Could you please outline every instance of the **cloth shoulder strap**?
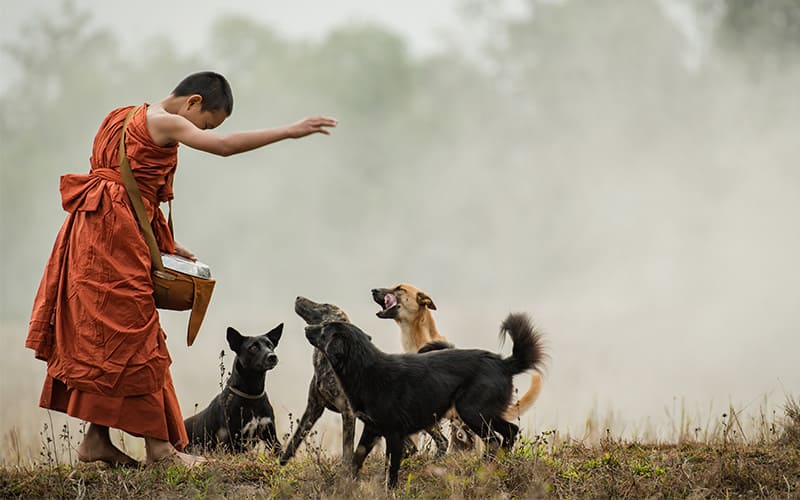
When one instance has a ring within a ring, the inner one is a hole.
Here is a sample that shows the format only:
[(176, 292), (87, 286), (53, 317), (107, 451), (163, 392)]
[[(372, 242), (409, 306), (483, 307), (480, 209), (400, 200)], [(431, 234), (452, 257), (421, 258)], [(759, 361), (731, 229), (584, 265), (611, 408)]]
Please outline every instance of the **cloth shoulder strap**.
[(151, 225), (148, 220), (146, 210), (144, 206), (141, 194), (132, 172), (125, 148), (125, 140), (126, 130), (129, 122), (134, 115), (142, 107), (141, 105), (131, 109), (127, 116), (123, 125), (119, 146), (119, 156), (120, 170), (122, 179), (135, 211), (138, 221), (141, 230), (148, 247), (152, 264), (155, 270), (163, 271), (164, 267), (162, 261), (160, 252)]

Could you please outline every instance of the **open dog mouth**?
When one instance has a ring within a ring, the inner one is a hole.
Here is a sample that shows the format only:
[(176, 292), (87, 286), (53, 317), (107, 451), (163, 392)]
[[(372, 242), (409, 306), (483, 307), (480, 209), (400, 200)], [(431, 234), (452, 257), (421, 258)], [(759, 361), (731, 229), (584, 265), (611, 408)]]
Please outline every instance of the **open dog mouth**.
[(390, 319), (395, 317), (399, 310), (399, 303), (395, 294), (383, 289), (373, 290), (373, 297), (376, 303), (380, 305), (383, 309), (376, 314), (379, 318)]

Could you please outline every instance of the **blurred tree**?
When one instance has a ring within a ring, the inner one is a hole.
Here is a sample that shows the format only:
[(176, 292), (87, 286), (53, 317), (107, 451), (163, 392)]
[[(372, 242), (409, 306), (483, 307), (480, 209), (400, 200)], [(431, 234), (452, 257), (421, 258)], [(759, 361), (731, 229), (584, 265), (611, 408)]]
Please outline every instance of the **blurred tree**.
[(6, 44), (2, 49), (19, 68), (19, 78), (9, 84), (0, 97), (0, 136), (4, 145), (0, 150), (0, 214), (3, 236), (0, 242), (5, 287), (3, 304), (14, 308), (15, 312), (29, 309), (32, 295), (15, 293), (12, 287), (19, 283), (28, 282), (29, 269), (36, 268), (38, 274), (44, 257), (49, 252), (57, 226), (62, 218), (57, 188), (59, 174), (71, 171), (87, 171), (90, 140), (101, 118), (86, 112), (89, 100), (104, 102), (125, 78), (116, 43), (111, 34), (105, 31), (90, 31), (87, 27), (88, 13), (78, 10), (73, 3), (65, 1), (52, 13), (38, 17), (22, 29), (18, 41)]
[[(124, 76), (116, 70), (119, 63), (115, 41), (108, 32), (87, 32), (88, 13), (77, 11), (71, 2), (63, 2), (58, 16), (40, 17), (22, 31), (19, 42), (6, 44), (3, 49), (19, 67), (21, 78), (12, 84), (0, 98), (0, 133), (7, 145), (3, 171), (4, 187), (14, 186), (10, 196), (27, 192), (23, 183), (29, 180), (39, 182), (40, 178), (32, 175), (26, 165), (43, 165), (39, 155), (46, 155), (54, 160), (60, 157), (71, 143), (68, 131), (76, 129), (76, 120), (93, 119), (79, 112), (88, 98), (102, 100)], [(88, 78), (89, 75), (104, 75), (104, 78)], [(34, 144), (49, 147), (30, 147)]]
[[(491, 181), (497, 206), (491, 227), (504, 228), (503, 220), (514, 220), (537, 241), (536, 250), (541, 261), (562, 270), (563, 286), (569, 286), (571, 272), (582, 273), (601, 267), (614, 268), (617, 255), (614, 251), (587, 254), (604, 240), (610, 249), (626, 237), (630, 226), (613, 224), (626, 212), (626, 218), (646, 225), (653, 212), (670, 210), (664, 207), (643, 208), (656, 201), (643, 195), (657, 185), (667, 190), (686, 182), (684, 166), (642, 160), (683, 134), (691, 120), (692, 82), (684, 64), (685, 39), (655, 1), (629, 0), (570, 0), (558, 1), (526, 0), (524, 12), (511, 18), (479, 11), (497, 7), (472, 1), (468, 6), (474, 18), (492, 19), (491, 25), (479, 31), (487, 33), (485, 61), (503, 98), (497, 100), (498, 116), (502, 116), (502, 147), (495, 150)], [(527, 282), (553, 282), (548, 266), (532, 266), (527, 272)], [(508, 267), (504, 274), (512, 275), (513, 258), (497, 264)]]
[(738, 0), (725, 0), (726, 7), (717, 31), (717, 43), (720, 49), (743, 61), (757, 74), (766, 71), (783, 70), (788, 67), (797, 68), (800, 63), (800, 0), (772, 0), (768, 1)]
[[(491, 52), (500, 77), (505, 81), (525, 112), (525, 121), (550, 141), (552, 132), (559, 136), (564, 128), (581, 136), (595, 137), (606, 132), (638, 135), (647, 122), (659, 122), (667, 118), (673, 108), (670, 103), (685, 77), (682, 59), (685, 41), (654, 1), (628, 0), (568, 0), (561, 2), (526, 0), (528, 15), (505, 21), (492, 43)], [(597, 119), (610, 120), (599, 124)]]
[[(726, 102), (720, 113), (725, 115), (725, 126), (740, 133), (741, 144), (757, 143), (765, 146), (760, 155), (770, 160), (758, 165), (758, 169), (769, 169), (779, 173), (785, 180), (792, 180), (795, 189), (800, 188), (800, 172), (786, 156), (797, 157), (797, 146), (787, 148), (789, 143), (783, 139), (798, 127), (800, 112), (800, 94), (796, 91), (800, 83), (800, 0), (774, 0), (766, 1), (726, 0), (724, 12), (717, 27), (713, 55), (713, 68), (738, 85), (727, 85), (737, 90), (734, 102)], [(752, 163), (750, 169), (755, 169), (756, 165)]]
[[(198, 64), (189, 57), (182, 62), (165, 40), (144, 40), (135, 57), (123, 55), (113, 34), (107, 30), (89, 28), (90, 12), (79, 10), (71, 1), (63, 1), (54, 11), (38, 16), (22, 29), (16, 41), (6, 44), (2, 49), (19, 69), (18, 76), (0, 95), (0, 137), (4, 146), (0, 149), (0, 221), (3, 233), (0, 243), (5, 288), (3, 304), (12, 310), (3, 312), (4, 317), (11, 318), (28, 313), (44, 260), (49, 253), (57, 230), (63, 220), (58, 189), (60, 174), (88, 171), (92, 139), (105, 113), (115, 107), (165, 95), (164, 81), (151, 75), (174, 72), (176, 76), (167, 79), (172, 83)], [(23, 282), (30, 293), (21, 293), (14, 287)]]

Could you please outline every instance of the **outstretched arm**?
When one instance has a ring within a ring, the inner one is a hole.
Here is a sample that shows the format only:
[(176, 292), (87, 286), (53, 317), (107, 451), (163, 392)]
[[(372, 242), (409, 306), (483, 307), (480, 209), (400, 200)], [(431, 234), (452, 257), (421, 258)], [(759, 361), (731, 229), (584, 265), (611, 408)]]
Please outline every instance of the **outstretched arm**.
[(289, 138), (300, 138), (317, 133), (330, 135), (329, 127), (335, 127), (337, 123), (335, 119), (322, 116), (307, 118), (290, 125), (266, 129), (238, 132), (227, 134), (218, 134), (208, 130), (200, 129), (187, 119), (175, 114), (161, 113), (149, 119), (149, 125), (154, 140), (158, 143), (169, 143), (179, 142), (195, 149), (222, 156), (227, 156), (252, 150)]

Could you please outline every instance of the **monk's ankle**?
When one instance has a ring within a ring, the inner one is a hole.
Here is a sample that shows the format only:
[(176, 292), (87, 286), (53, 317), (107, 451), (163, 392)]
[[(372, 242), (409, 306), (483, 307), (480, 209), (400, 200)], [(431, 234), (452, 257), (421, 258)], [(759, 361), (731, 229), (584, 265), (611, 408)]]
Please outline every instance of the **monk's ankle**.
[(147, 459), (150, 461), (157, 461), (171, 455), (173, 455), (178, 452), (170, 442), (151, 438), (145, 438)]

